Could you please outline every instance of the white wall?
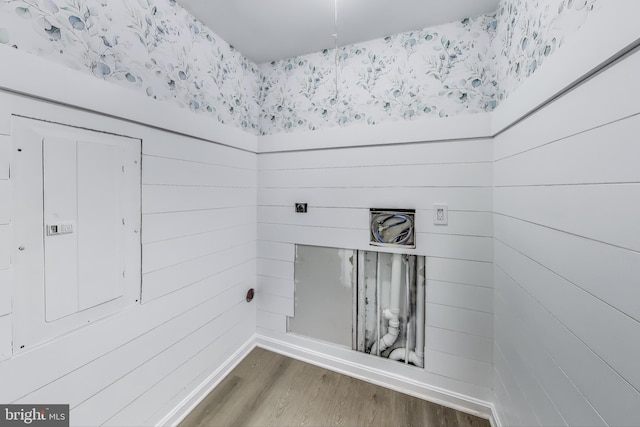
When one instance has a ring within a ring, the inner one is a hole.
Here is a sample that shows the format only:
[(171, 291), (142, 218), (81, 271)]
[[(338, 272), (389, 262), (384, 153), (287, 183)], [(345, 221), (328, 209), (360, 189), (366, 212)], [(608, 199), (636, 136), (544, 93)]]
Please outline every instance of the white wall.
[[(385, 369), (421, 383), (426, 387), (437, 387), (481, 401), (491, 401), (492, 323), (493, 244), (492, 215), (492, 140), (480, 138), (384, 145), (262, 153), (258, 157), (258, 333), (294, 345), (300, 344), (295, 337), (286, 334), (286, 316), (294, 315), (294, 244), (300, 244), (369, 250), (368, 214), (371, 207), (416, 209), (417, 248), (410, 252), (427, 256), (427, 348), (424, 372), (415, 367), (396, 372), (397, 362), (386, 361)], [(449, 225), (445, 227), (433, 225), (433, 203), (449, 203)], [(342, 136), (351, 135), (354, 141), (371, 131), (342, 129)], [(308, 202), (308, 214), (294, 213), (294, 202)], [(448, 134), (455, 135), (459, 118), (454, 122), (441, 121), (435, 127), (451, 125)], [(278, 140), (271, 135), (269, 149), (277, 150)], [(403, 126), (398, 126), (397, 140), (403, 140)], [(336, 356), (337, 349), (328, 348), (329, 356)], [(368, 357), (363, 362), (373, 366), (373, 357)], [(287, 147), (287, 137), (283, 135), (282, 146)], [(436, 134), (442, 134), (441, 128), (432, 130)], [(429, 139), (429, 131), (422, 134)]]
[[(34, 100), (0, 91), (0, 255), (0, 401), (6, 403), (70, 403), (72, 425), (144, 425), (157, 423), (202, 384), (215, 379), (216, 374), (243, 351), (255, 332), (255, 303), (246, 304), (246, 290), (256, 285), (256, 154), (217, 143)], [(10, 214), (11, 210), (10, 149), (12, 151), (10, 113), (137, 137), (143, 140), (142, 181), (142, 304), (69, 333), (15, 357), (11, 356), (11, 295), (13, 286), (10, 261), (18, 236), (12, 235)], [(172, 112), (156, 102), (145, 114), (162, 116)], [(85, 90), (103, 90), (106, 83), (96, 81)], [(104, 109), (116, 106), (105, 91)], [(119, 100), (135, 107), (136, 95)]]
[(6, 201), (10, 200), (11, 194), (9, 175), (10, 132), (8, 111), (5, 105), (0, 102), (0, 202), (0, 248), (0, 361), (10, 357), (11, 351), (11, 292), (12, 276), (10, 254), (10, 213), (11, 205)]
[(640, 182), (640, 146), (636, 138), (640, 130), (640, 107), (636, 96), (640, 91), (637, 75), (640, 65), (640, 53), (635, 52), (495, 138), (494, 243), (495, 278), (494, 367), (495, 406), (503, 425), (637, 425), (640, 418), (640, 276)]

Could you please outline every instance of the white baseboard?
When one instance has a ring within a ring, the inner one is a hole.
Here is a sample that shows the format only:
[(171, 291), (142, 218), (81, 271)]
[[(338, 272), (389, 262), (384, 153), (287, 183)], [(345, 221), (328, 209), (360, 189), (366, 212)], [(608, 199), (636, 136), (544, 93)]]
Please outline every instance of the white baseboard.
[(361, 380), (419, 398), (473, 415), (490, 420), (492, 427), (501, 427), (490, 402), (485, 402), (442, 389), (424, 384), (383, 370), (340, 358), (320, 351), (314, 350), (286, 342), (273, 337), (262, 335), (256, 335), (256, 346), (272, 351)]
[(155, 425), (160, 426), (176, 426), (229, 374), (256, 346), (361, 380), (423, 399), (438, 404), (483, 418), (488, 419), (492, 427), (501, 427), (502, 425), (492, 404), (457, 394), (449, 391), (419, 383), (403, 377), (358, 363), (342, 359), (314, 350), (292, 344), (275, 338), (262, 335), (254, 335), (219, 368), (208, 377), (163, 418)]
[(492, 427), (501, 427), (504, 425), (501, 420), (497, 411), (494, 404), (491, 404), (491, 408), (492, 414), (490, 418), (489, 419), (491, 426)]
[(255, 335), (250, 339), (239, 349), (234, 353), (215, 371), (190, 393), (172, 410), (155, 425), (159, 427), (177, 426), (220, 382), (226, 378), (229, 374), (256, 346), (256, 337)]

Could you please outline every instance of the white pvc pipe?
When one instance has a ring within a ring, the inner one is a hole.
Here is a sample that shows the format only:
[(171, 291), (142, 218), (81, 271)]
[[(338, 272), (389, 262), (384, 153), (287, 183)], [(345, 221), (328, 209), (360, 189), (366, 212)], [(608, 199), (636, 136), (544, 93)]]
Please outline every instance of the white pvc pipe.
[(391, 273), (391, 287), (390, 310), (393, 317), (395, 319), (399, 318), (400, 306), (400, 296), (401, 286), (400, 288), (402, 273), (402, 254), (393, 254), (392, 258)]
[(388, 358), (392, 360), (403, 360), (419, 367), (424, 367), (424, 342), (425, 320), (425, 259), (422, 257), (418, 257), (417, 275), (416, 310), (416, 341), (415, 350), (409, 351), (409, 347), (393, 349)]
[[(395, 348), (390, 354), (388, 358), (391, 360), (407, 360), (406, 355), (406, 348)], [(408, 354), (408, 362), (409, 362), (419, 367), (424, 367), (424, 362), (423, 358), (418, 356), (415, 351), (410, 351)]]
[(375, 343), (373, 344), (370, 354), (379, 354), (389, 347), (394, 344), (398, 337), (399, 333), (399, 316), (401, 269), (401, 254), (393, 254), (391, 268), (391, 301), (389, 309), (384, 310), (384, 316), (388, 321), (388, 328), (387, 333)]

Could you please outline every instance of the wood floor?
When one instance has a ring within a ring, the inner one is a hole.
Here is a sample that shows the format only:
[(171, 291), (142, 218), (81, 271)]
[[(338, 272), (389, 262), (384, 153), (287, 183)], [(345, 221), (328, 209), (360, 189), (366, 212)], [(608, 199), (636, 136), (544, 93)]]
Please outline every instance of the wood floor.
[(489, 422), (483, 419), (327, 370), (256, 347), (185, 419), (179, 427), (208, 426), (380, 426), (388, 427), (407, 426), (438, 426), (489, 427)]

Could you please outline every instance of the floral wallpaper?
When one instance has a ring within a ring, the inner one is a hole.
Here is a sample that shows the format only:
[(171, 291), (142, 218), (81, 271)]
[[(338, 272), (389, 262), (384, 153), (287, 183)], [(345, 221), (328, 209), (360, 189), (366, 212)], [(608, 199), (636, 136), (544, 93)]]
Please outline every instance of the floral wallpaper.
[(259, 109), (257, 97), (259, 78), (258, 68), (179, 6), (172, 0), (4, 0), (0, 0), (0, 43), (17, 48), (92, 74), (99, 78), (132, 88), (158, 100), (169, 101), (198, 113), (209, 115), (222, 123), (231, 124), (257, 134)]
[(500, 102), (510, 94), (527, 78), (542, 66), (547, 58), (556, 52), (563, 44), (565, 39), (580, 29), (594, 10), (601, 4), (603, 0), (502, 0), (497, 12), (497, 29), (491, 42), (496, 56), (495, 60), (488, 64), (492, 69), (491, 73), (497, 81), (496, 101)]
[(452, 115), (489, 111), (495, 107), (495, 78), (486, 72), (484, 64), (489, 53), (491, 35), (497, 26), (494, 16), (487, 15), (449, 24), (395, 35), (380, 39), (316, 53), (261, 65), (260, 102), (262, 109), (259, 122), (261, 134), (302, 129), (313, 130), (328, 126), (345, 125), (358, 122), (372, 124), (391, 119), (413, 119), (426, 116), (444, 117)]
[(171, 0), (0, 0), (0, 45), (21, 49), (140, 92), (155, 99), (170, 102), (256, 134), (269, 134), (363, 123), (374, 124), (389, 120), (412, 120), (422, 117), (441, 117), (491, 111), (563, 45), (565, 39), (578, 30), (603, 0), (502, 0), (496, 13), (353, 45), (260, 65), (254, 64)]

